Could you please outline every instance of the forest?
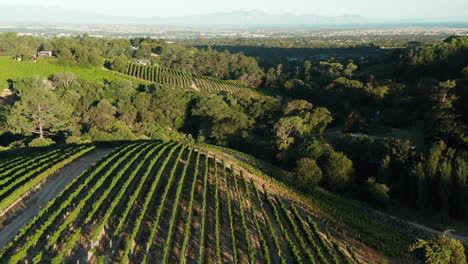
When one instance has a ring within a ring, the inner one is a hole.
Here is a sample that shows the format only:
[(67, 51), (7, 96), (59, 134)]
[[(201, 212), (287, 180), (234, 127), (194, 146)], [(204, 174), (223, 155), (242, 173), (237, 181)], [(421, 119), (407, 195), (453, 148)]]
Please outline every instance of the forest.
[[(44, 147), (53, 145), (128, 140), (159, 140), (163, 142), (174, 140), (187, 143), (208, 144), (235, 149), (291, 172), (279, 180), (305, 193), (313, 193), (318, 186), (343, 197), (359, 200), (371, 207), (409, 219), (421, 216), (423, 223), (442, 231), (451, 228), (464, 235), (468, 234), (468, 86), (468, 37), (451, 37), (439, 42), (418, 45), (383, 53), (372, 47), (359, 47), (359, 53), (376, 52), (367, 60), (339, 57), (351, 48), (328, 48), (329, 58), (322, 60), (287, 60), (281, 49), (232, 48), (228, 45), (218, 48), (209, 46), (187, 47), (148, 38), (120, 39), (99, 39), (86, 36), (47, 39), (3, 33), (0, 37), (1, 67), (34, 63), (44, 68), (44, 73), (4, 79), (6, 88), (0, 100), (0, 155), (19, 153), (26, 147)], [(199, 89), (201, 80), (208, 80), (212, 83), (232, 84), (232, 88)], [(102, 73), (102, 78), (87, 78), (75, 68), (92, 69)], [(51, 58), (37, 58), (37, 62), (29, 62), (31, 56), (42, 50), (53, 52)], [(153, 69), (172, 69), (167, 76), (153, 78), (162, 71)], [(141, 73), (129, 73), (136, 66)], [(46, 68), (64, 70), (55, 72)]]

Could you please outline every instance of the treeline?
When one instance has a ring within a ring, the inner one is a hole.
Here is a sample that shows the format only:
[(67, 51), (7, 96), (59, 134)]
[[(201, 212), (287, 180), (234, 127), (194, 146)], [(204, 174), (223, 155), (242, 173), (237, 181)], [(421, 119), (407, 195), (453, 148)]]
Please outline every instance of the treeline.
[(411, 79), (425, 77), (435, 78), (442, 80), (457, 78), (459, 76), (461, 69), (467, 66), (465, 61), (468, 61), (468, 37), (451, 37), (442, 42), (431, 45), (427, 45), (408, 50), (408, 52), (401, 54), (400, 71), (404, 74), (405, 78)]
[[(466, 193), (466, 188), (464, 167), (467, 161), (468, 134), (467, 109), (468, 65), (461, 55), (467, 38), (449, 38), (445, 42), (429, 46), (405, 50), (400, 58), (361, 71), (360, 63), (352, 61), (344, 63), (331, 59), (319, 62), (305, 61), (298, 71), (287, 70), (281, 64), (267, 70), (263, 85), (265, 89), (270, 89), (297, 98), (301, 98), (318, 106), (325, 107), (331, 112), (332, 121), (329, 125), (337, 125), (342, 131), (329, 131), (330, 134), (344, 132), (371, 134), (378, 134), (378, 137), (367, 137), (359, 134), (331, 140), (316, 139), (321, 133), (304, 133), (301, 122), (288, 121), (288, 126), (284, 125), (284, 130), (288, 132), (289, 137), (280, 136), (276, 142), (284, 142), (287, 147), (276, 145), (276, 158), (283, 166), (296, 172), (294, 182), (305, 187), (320, 184), (328, 188), (341, 191), (383, 207), (388, 207), (392, 200), (398, 204), (434, 213), (439, 213), (446, 224), (450, 218), (465, 219), (467, 213), (461, 213), (467, 201), (460, 193)], [(379, 73), (382, 67), (393, 69), (392, 65), (405, 65), (407, 57), (424, 56), (424, 51), (431, 50), (439, 56), (420, 60), (434, 69), (442, 65), (451, 65), (442, 71), (442, 78), (429, 72), (406, 79), (404, 74), (410, 74), (412, 68), (407, 68), (401, 78), (401, 68), (394, 72), (390, 71), (385, 75)], [(394, 128), (408, 129), (422, 124), (423, 144), (416, 147), (414, 142), (384, 138), (387, 131)], [(343, 157), (338, 163), (342, 165), (333, 175), (339, 176), (341, 183), (328, 184), (326, 179), (327, 161), (330, 157), (330, 153), (342, 153)], [(440, 144), (444, 144), (445, 162), (429, 165), (431, 154)], [(447, 207), (447, 200), (458, 205)], [(424, 194), (418, 200), (417, 192)], [(429, 166), (435, 168), (429, 173)], [(459, 63), (451, 63), (452, 58)], [(442, 49), (452, 50), (444, 53)], [(282, 128), (277, 122), (277, 129)], [(444, 193), (440, 186), (444, 186)]]
[(65, 37), (48, 39), (29, 36), (19, 36), (14, 33), (2, 33), (0, 37), (0, 47), (3, 51), (3, 55), (19, 58), (27, 61), (31, 56), (35, 56), (39, 50), (52, 51), (53, 56), (56, 63), (67, 66), (78, 65), (87, 67), (102, 66), (106, 60), (112, 61), (116, 59), (134, 61), (145, 59), (149, 63), (160, 66), (169, 67), (194, 73), (224, 79), (230, 79), (243, 81), (253, 86), (259, 86), (264, 73), (254, 58), (248, 57), (240, 53), (232, 54), (228, 52), (220, 52), (210, 49), (201, 50), (194, 48), (187, 48), (167, 43), (162, 40), (156, 40), (149, 38), (123, 39), (107, 39), (93, 38), (86, 35), (71, 37)]

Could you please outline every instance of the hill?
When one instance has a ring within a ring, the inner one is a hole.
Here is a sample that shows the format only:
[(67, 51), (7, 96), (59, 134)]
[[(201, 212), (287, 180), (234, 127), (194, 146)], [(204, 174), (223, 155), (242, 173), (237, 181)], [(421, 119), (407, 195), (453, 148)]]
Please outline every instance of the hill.
[(222, 91), (230, 93), (244, 93), (255, 97), (272, 96), (272, 93), (265, 90), (257, 89), (251, 87), (234, 81), (224, 80), (212, 77), (186, 72), (164, 67), (154, 66), (149, 66), (133, 63), (129, 63), (126, 67), (123, 73), (126, 75), (134, 77), (142, 80), (175, 86), (189, 89), (193, 89), (204, 92), (215, 93)]
[(121, 74), (98, 67), (66, 66), (57, 65), (46, 60), (39, 60), (35, 63), (12, 60), (10, 56), (0, 56), (0, 89), (7, 89), (10, 85), (10, 81), (21, 77), (35, 75), (43, 76), (48, 78), (58, 73), (72, 72), (76, 74), (78, 78), (89, 81), (111, 82), (117, 80), (129, 80), (135, 85), (153, 82), (160, 84), (166, 84), (187, 89), (193, 89), (204, 92), (213, 93), (217, 93), (223, 91), (230, 93), (244, 93), (252, 97), (274, 96), (266, 90), (257, 89), (232, 81), (227, 81), (212, 77), (180, 71), (166, 67), (148, 66), (132, 63), (128, 64), (125, 71)]
[[(355, 214), (333, 219), (330, 210), (324, 210), (324, 206), (335, 206), (333, 201), (323, 204), (325, 200), (318, 197), (313, 203), (242, 160), (234, 159), (230, 154), (212, 146), (192, 147), (174, 142), (148, 142), (127, 144), (117, 148), (74, 179), (65, 189), (52, 200), (0, 251), (0, 262), (18, 263), (22, 261), (46, 263), (78, 262), (105, 263), (220, 263), (378, 263), (386, 258), (383, 254), (359, 241), (368, 241), (360, 235), (375, 236), (372, 225), (368, 230), (352, 233), (349, 228), (337, 228), (346, 226), (346, 222), (337, 224), (341, 219), (359, 216)], [(385, 227), (381, 233), (381, 244), (391, 240), (395, 243), (402, 243), (400, 230)], [(343, 204), (340, 209), (340, 215), (352, 213)], [(356, 219), (352, 221), (369, 224), (366, 218)]]

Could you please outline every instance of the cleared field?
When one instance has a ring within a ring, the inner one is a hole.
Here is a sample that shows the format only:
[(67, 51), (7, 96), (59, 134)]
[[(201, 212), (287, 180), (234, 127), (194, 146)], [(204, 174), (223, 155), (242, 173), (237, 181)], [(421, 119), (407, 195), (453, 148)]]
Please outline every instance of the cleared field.
[(174, 142), (165, 143), (150, 142), (125, 145), (108, 154), (75, 179), (58, 195), (42, 209), (0, 253), (0, 263), (64, 263), (184, 263), (360, 263), (353, 247), (344, 245), (341, 240), (326, 232), (307, 209), (274, 191), (274, 186), (270, 186), (264, 181), (256, 181), (253, 175), (231, 160), (216, 158), (212, 152)]
[(60, 72), (64, 73), (69, 72), (75, 73), (79, 78), (91, 81), (104, 81), (123, 80), (121, 79), (129, 80), (135, 83), (141, 83), (141, 81), (99, 68), (98, 67), (88, 68), (77, 66), (68, 67), (50, 63), (46, 60), (39, 59), (36, 63), (29, 62), (15, 61), (9, 56), (0, 56), (0, 90), (10, 87), (9, 86), (8, 80), (13, 80), (21, 77), (35, 75), (43, 76), (47, 78)]

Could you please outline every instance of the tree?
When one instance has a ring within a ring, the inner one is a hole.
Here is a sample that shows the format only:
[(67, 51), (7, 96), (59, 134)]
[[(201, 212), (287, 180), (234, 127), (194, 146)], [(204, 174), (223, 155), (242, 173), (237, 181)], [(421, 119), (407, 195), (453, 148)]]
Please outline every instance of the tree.
[(307, 59), (304, 63), (304, 74), (303, 79), (306, 81), (310, 81), (311, 77), (312, 63), (308, 60)]
[(390, 190), (390, 188), (384, 184), (376, 182), (376, 179), (373, 177), (369, 177), (371, 178), (368, 178), (366, 183), (367, 185), (367, 189), (369, 193), (371, 201), (380, 206), (386, 208), (388, 205), (390, 201), (390, 197), (388, 193)]
[(463, 68), (461, 72), (462, 77), (467, 80), (468, 80), (468, 66), (467, 66)]
[(74, 84), (75, 84), (77, 80), (77, 75), (72, 72), (62, 73), (58, 72), (60, 73), (55, 74), (53, 78), (53, 80), (54, 84), (58, 87), (67, 89), (68, 88)]
[(346, 65), (346, 67), (343, 72), (344, 72), (345, 76), (346, 74), (349, 79), (353, 78), (352, 77), (352, 73), (356, 70), (357, 70), (358, 67), (351, 61)]
[(126, 69), (127, 64), (128, 62), (128, 58), (123, 54), (120, 55), (114, 58), (114, 60), (112, 64), (112, 70), (120, 72), (124, 72)]
[(54, 135), (56, 132), (67, 128), (69, 124), (71, 115), (73, 110), (71, 106), (66, 104), (60, 100), (55, 93), (43, 87), (36, 87), (29, 90), (22, 91), (20, 95), (20, 100), (16, 102), (11, 110), (11, 113), (7, 121), (13, 132), (21, 132), (27, 134), (38, 134), (41, 139), (46, 135)]
[(417, 185), (416, 188), (417, 189), (416, 202), (417, 207), (424, 210), (426, 208), (427, 198), (427, 189), (426, 172), (423, 164), (422, 163), (418, 163), (413, 169), (411, 172), (412, 176), (416, 178)]
[(322, 179), (322, 171), (319, 167), (314, 159), (308, 158), (303, 158), (298, 161), (294, 170), (294, 179), (296, 184), (301, 188), (307, 190), (312, 191), (315, 187)]
[(64, 48), (59, 51), (58, 50), (57, 61), (58, 63), (65, 66), (71, 66), (76, 64), (77, 62), (75, 57), (72, 53), (68, 48)]
[(440, 163), (438, 168), (439, 178), (439, 185), (438, 183), (439, 190), (440, 202), (441, 220), (444, 224), (448, 223), (451, 204), (450, 206), (450, 197), (452, 193), (452, 181), (451, 177), (452, 173), (452, 168), (450, 160), (444, 158)]
[(354, 173), (353, 162), (348, 158), (344, 154), (340, 152), (330, 151), (326, 160), (323, 168), (324, 176), (324, 181), (325, 186), (334, 191), (343, 189), (344, 186), (350, 182), (352, 174)]
[(355, 132), (362, 131), (365, 127), (366, 123), (367, 123), (365, 118), (358, 112), (352, 111), (348, 116), (346, 120), (345, 125), (344, 131), (347, 132)]
[(468, 214), (468, 162), (460, 156), (455, 159), (454, 171), (454, 175), (455, 179), (454, 184), (455, 190), (455, 200), (453, 204), (456, 208), (456, 212), (459, 217), (466, 217)]
[(294, 133), (302, 134), (303, 130), (304, 130), (304, 126), (303, 122), (301, 118), (297, 116), (289, 117), (282, 118), (278, 121), (274, 127), (274, 130), (276, 138), (276, 146), (278, 150), (284, 150), (288, 149), (291, 144), (295, 142)]
[(111, 124), (115, 121), (115, 116), (117, 112), (117, 111), (116, 107), (111, 104), (111, 103), (104, 99), (97, 104), (97, 105), (93, 107), (88, 111), (87, 116), (88, 119), (90, 124), (95, 127), (101, 129), (103, 129)]
[(409, 247), (410, 252), (414, 252), (417, 257), (422, 260), (424, 264), (467, 264), (467, 260), (464, 252), (464, 248), (462, 243), (458, 240), (448, 237), (444, 235), (440, 235), (427, 240), (419, 239)]

